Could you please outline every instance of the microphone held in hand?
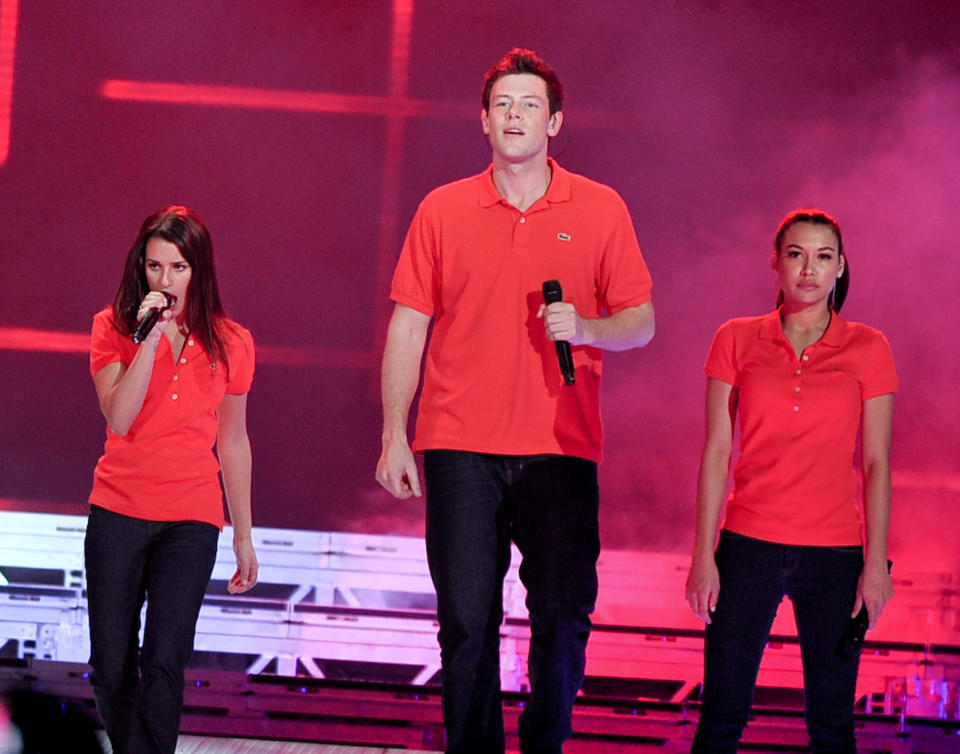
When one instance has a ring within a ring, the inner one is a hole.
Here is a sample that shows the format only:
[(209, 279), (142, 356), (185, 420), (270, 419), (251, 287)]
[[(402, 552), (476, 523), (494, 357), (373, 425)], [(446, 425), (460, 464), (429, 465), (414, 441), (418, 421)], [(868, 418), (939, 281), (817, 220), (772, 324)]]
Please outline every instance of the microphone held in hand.
[(869, 623), (868, 609), (864, 605), (856, 616), (850, 620), (838, 644), (837, 651), (840, 657), (845, 660), (850, 660), (857, 656), (861, 650)]
[[(555, 341), (558, 360), (565, 384), (572, 386), (575, 382), (574, 368), (571, 347), (568, 341)], [(544, 300), (547, 305), (562, 302), (562, 288), (558, 280), (547, 280), (542, 285), (542, 292)]]
[(134, 344), (138, 344), (142, 342), (158, 320), (162, 312), (172, 307), (175, 302), (176, 298), (166, 291), (161, 291), (166, 300), (166, 305), (162, 307), (154, 307), (149, 310), (147, 314), (137, 326), (131, 335), (131, 339)]
[[(855, 617), (851, 618), (837, 646), (837, 653), (843, 660), (850, 660), (858, 656), (862, 648), (869, 625), (869, 615), (866, 605), (863, 605)], [(892, 561), (887, 560), (888, 572), (892, 569)]]

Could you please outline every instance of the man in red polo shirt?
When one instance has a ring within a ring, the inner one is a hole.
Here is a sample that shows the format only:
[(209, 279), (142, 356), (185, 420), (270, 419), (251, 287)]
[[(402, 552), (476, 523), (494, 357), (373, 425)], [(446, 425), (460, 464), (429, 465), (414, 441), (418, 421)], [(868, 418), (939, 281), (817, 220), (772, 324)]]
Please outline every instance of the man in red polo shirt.
[[(602, 351), (646, 346), (655, 332), (650, 280), (625, 203), (613, 189), (567, 171), (546, 155), (549, 141), (562, 126), (562, 87), (553, 70), (531, 50), (514, 49), (486, 74), (481, 123), (492, 149), (492, 164), (484, 173), (437, 188), (423, 200), (411, 224), (393, 280), (391, 296), (395, 303), (383, 359), (382, 388), (384, 426), (376, 479), (399, 499), (422, 495), (413, 451), (423, 453), (427, 496), (426, 533), (428, 560), (438, 599), (444, 712), (448, 752), (503, 752), (504, 742), (499, 673), (499, 629), (502, 618), (502, 581), (509, 563), (511, 538), (523, 554), (520, 576), (527, 590), (531, 627), (530, 667), (531, 699), (520, 718), (520, 739), (523, 752), (558, 752), (571, 733), (572, 704), (583, 680), (586, 644), (597, 591), (596, 562), (599, 552), (597, 468), (602, 446), (599, 397)], [(413, 450), (408, 443), (407, 423), (431, 319), (435, 323), (427, 355)], [(571, 345), (575, 383), (565, 385), (555, 346), (558, 340)], [(540, 288), (547, 279), (560, 281), (564, 300), (545, 305)]]

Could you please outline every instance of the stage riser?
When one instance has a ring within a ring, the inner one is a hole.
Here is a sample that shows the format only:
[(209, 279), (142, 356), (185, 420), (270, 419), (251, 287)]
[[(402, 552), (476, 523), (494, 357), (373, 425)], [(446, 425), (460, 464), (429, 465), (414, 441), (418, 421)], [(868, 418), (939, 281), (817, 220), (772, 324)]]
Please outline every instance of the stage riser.
[[(421, 538), (255, 528), (261, 584), (249, 595), (229, 596), (224, 584), (235, 570), (230, 529), (221, 538), (214, 576), (198, 622), (193, 668), (244, 673), (416, 684), (436, 683), (439, 660), (435, 603)], [(588, 651), (586, 689), (612, 685), (634, 697), (678, 703), (695, 699), (702, 675), (702, 626), (682, 600), (687, 557), (672, 554), (604, 551), (599, 564), (600, 596)], [(90, 654), (83, 578), (84, 517), (0, 512), (0, 572), (12, 583), (0, 587), (0, 645), (7, 656), (83, 663)], [(957, 629), (958, 581), (952, 574), (898, 574), (897, 594), (862, 657), (858, 691), (860, 709), (938, 715), (943, 682), (960, 682), (960, 630)], [(530, 640), (516, 550), (505, 583), (505, 617), (501, 632), (502, 687), (510, 692), (529, 688), (525, 665)], [(788, 599), (780, 608), (757, 682), (776, 698), (802, 688), (801, 663)]]
[[(188, 671), (182, 731), (186, 734), (266, 738), (431, 750), (442, 750), (441, 704), (439, 691), (413, 687), (386, 687), (369, 684), (342, 684), (306, 679), (265, 679), (232, 673)], [(574, 707), (574, 737), (563, 749), (570, 754), (638, 754), (650, 751), (675, 752), (688, 751), (697, 720), (698, 705), (583, 699)], [(890, 716), (858, 715), (858, 751), (898, 754), (944, 754), (958, 752), (960, 724)], [(91, 688), (85, 676), (86, 665), (29, 660), (0, 663), (0, 689), (27, 688), (93, 711)], [(800, 713), (766, 709), (756, 710), (743, 738), (754, 750), (802, 751), (807, 739)], [(509, 748), (518, 749), (515, 733), (524, 698), (509, 694), (504, 706)]]

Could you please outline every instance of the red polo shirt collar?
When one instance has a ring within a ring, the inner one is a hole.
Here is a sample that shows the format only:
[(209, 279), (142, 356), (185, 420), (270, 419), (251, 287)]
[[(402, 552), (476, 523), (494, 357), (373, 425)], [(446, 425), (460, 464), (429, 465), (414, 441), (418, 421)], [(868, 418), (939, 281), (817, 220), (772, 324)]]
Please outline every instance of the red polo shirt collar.
[[(546, 193), (527, 212), (537, 209), (541, 202), (557, 203), (570, 200), (571, 190), (569, 173), (564, 169), (552, 158), (548, 156), (548, 163), (552, 170), (551, 180)], [(483, 175), (482, 180), (478, 182), (478, 204), (482, 207), (489, 207), (505, 202), (496, 187), (492, 178), (493, 166), (492, 163)]]
[[(781, 309), (779, 308), (761, 317), (760, 330), (760, 338), (767, 340), (781, 340), (789, 342), (783, 330), (781, 318)], [(847, 323), (835, 311), (831, 316), (831, 320), (826, 332), (816, 344), (837, 348), (842, 347), (847, 329)]]

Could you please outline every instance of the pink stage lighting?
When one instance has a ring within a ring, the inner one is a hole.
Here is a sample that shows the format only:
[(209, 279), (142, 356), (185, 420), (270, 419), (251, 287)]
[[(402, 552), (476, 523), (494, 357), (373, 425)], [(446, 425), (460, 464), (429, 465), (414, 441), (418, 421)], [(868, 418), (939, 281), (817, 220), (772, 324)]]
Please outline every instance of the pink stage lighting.
[(17, 25), (18, 0), (0, 0), (0, 166), (5, 163), (9, 154), (14, 71), (14, 56)]

